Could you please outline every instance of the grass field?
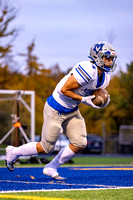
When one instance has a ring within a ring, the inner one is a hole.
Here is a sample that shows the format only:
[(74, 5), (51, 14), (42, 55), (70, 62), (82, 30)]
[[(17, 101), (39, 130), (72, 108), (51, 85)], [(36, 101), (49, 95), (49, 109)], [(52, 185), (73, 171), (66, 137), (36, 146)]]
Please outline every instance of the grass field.
[[(123, 165), (129, 166), (133, 165), (133, 156), (94, 156), (90, 155), (92, 156), (87, 155), (83, 156), (79, 155), (81, 156), (77, 156), (72, 159), (73, 163), (73, 164), (68, 163), (63, 166), (65, 166), (69, 165), (73, 166), (74, 165), (79, 166), (77, 165), (82, 166), (117, 166), (115, 165), (125, 166)], [(52, 160), (54, 156), (46, 156), (46, 159), (47, 157), (50, 162)], [(18, 165), (21, 166), (33, 166), (33, 164), (20, 164), (22, 165)], [(5, 166), (5, 161), (0, 161), (0, 166)], [(34, 166), (43, 166), (46, 164), (42, 164), (42, 165), (37, 163), (37, 165), (35, 162)]]
[[(125, 189), (107, 189), (95, 190), (97, 189), (89, 190), (81, 190), (61, 191), (43, 191), (33, 192), (13, 193), (0, 193), (0, 200), (20, 199), (21, 200), (25, 199), (28, 200), (28, 199), (33, 200), (31, 199), (38, 200), (60, 200), (65, 199), (86, 200), (107, 200), (105, 199), (112, 200), (133, 200), (133, 188), (129, 188)], [(133, 166), (133, 157), (131, 156), (122, 156), (118, 157), (108, 156), (80, 156), (76, 156), (73, 160), (74, 163), (72, 164), (69, 163), (64, 165), (65, 166), (69, 165), (70, 166), (121, 166)], [(25, 164), (20, 166), (23, 166), (21, 167), (29, 166), (33, 166), (33, 164)], [(0, 161), (0, 167), (4, 166), (4, 161)], [(37, 164), (34, 164), (34, 166), (43, 166), (46, 164), (41, 165)], [(52, 156), (48, 157), (49, 161), (54, 157)]]
[(55, 198), (55, 199), (59, 200), (66, 199), (85, 200), (133, 200), (133, 189), (108, 189), (104, 190), (85, 190), (79, 191), (81, 190), (65, 191), (60, 191), (54, 192), (56, 191), (42, 192), (16, 193), (0, 194), (0, 199), (4, 200), (9, 199), (7, 200), (16, 199), (22, 200), (24, 199), (29, 200), (27, 199), (33, 200), (31, 199), (38, 200), (51, 200)]

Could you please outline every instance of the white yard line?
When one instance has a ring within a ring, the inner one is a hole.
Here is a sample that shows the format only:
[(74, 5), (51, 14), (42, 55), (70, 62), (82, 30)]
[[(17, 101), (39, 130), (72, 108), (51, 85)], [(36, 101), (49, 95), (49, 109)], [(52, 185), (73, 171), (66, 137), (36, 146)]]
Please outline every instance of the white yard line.
[[(121, 186), (102, 185), (92, 184), (75, 184), (67, 183), (62, 181), (54, 182), (53, 181), (47, 182), (38, 182), (22, 181), (18, 181), (4, 180), (0, 180), (1, 184), (3, 182), (7, 183), (5, 182), (12, 183), (16, 183), (31, 184), (35, 184), (50, 185), (52, 184), (57, 185), (64, 185), (73, 186), (77, 185), (75, 186), (79, 186), (94, 187), (92, 188), (88, 188), (72, 189), (49, 189), (33, 190), (16, 190), (0, 191), (0, 193), (9, 193), (26, 192), (47, 191), (64, 191), (79, 190), (96, 190), (111, 189), (124, 189), (133, 188), (133, 186), (129, 187)], [(96, 188), (97, 187), (99, 188)]]
[(133, 186), (129, 187), (119, 187), (119, 186), (114, 188), (109, 187), (111, 188), (90, 188), (84, 189), (86, 188), (74, 189), (54, 189), (50, 190), (52, 189), (45, 190), (47, 189), (35, 190), (20, 190), (16, 191), (16, 190), (11, 191), (13, 190), (4, 191), (0, 191), (0, 193), (14, 193), (23, 192), (21, 193), (28, 192), (45, 192), (60, 191), (72, 191), (77, 190), (75, 191), (86, 190), (105, 190), (109, 189), (107, 190), (114, 189), (133, 189)]

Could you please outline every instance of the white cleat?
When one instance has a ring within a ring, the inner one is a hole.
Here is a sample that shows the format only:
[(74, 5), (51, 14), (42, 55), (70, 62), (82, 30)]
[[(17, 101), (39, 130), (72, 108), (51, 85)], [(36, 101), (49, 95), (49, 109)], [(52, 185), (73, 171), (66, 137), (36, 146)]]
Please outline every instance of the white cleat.
[(12, 152), (11, 151), (16, 147), (14, 147), (10, 145), (8, 147), (7, 145), (6, 152), (6, 162), (5, 160), (7, 168), (11, 171), (15, 170), (14, 169), (14, 163), (16, 163), (12, 161), (8, 161), (8, 154)]
[(67, 178), (62, 177), (58, 174), (57, 170), (53, 168), (44, 168), (43, 170), (43, 174), (44, 174), (54, 179), (59, 180), (64, 180)]

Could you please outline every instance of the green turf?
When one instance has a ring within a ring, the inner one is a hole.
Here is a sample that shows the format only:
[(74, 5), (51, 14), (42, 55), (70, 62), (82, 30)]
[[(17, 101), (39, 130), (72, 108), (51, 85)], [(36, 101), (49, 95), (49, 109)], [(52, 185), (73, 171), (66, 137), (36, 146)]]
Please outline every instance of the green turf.
[(84, 165), (99, 165), (97, 166), (102, 165), (115, 165), (113, 166), (118, 165), (133, 165), (133, 157), (125, 157), (127, 156), (121, 157), (115, 157), (99, 156), (89, 156), (85, 157), (76, 157), (73, 159), (75, 164)]
[[(101, 166), (99, 165), (104, 166), (102, 165), (109, 166), (118, 166), (118, 165), (122, 166), (126, 165), (124, 166), (129, 166), (133, 165), (133, 157), (131, 156), (116, 156), (118, 157), (112, 156), (91, 156), (87, 155), (89, 156), (77, 156), (72, 159), (73, 163), (74, 164), (68, 163), (62, 166), (66, 166), (70, 165), (68, 166), (72, 165), (71, 166), (75, 165), (84, 166)], [(33, 166), (33, 164), (22, 164), (18, 165), (18, 164), (15, 166)], [(52, 160), (54, 156), (46, 156), (46, 158), (50, 161)], [(45, 163), (41, 165), (37, 163), (36, 165), (34, 162), (34, 167), (37, 166), (43, 167), (45, 164)], [(5, 166), (5, 161), (0, 161), (0, 166)]]
[[(79, 191), (81, 190), (66, 191), (62, 191), (54, 192), (56, 191), (44, 192), (39, 192), (21, 193), (14, 193), (16, 194), (11, 193), (9, 194), (15, 195), (29, 196), (46, 197), (54, 197), (71, 199), (80, 200), (133, 200), (133, 189), (107, 189), (105, 190), (85, 190)], [(5, 198), (4, 197), (4, 193), (3, 195), (3, 199), (7, 199)], [(24, 198), (18, 198), (21, 200)], [(12, 199), (10, 198), (8, 198), (8, 200)], [(16, 199), (15, 197), (14, 199)]]

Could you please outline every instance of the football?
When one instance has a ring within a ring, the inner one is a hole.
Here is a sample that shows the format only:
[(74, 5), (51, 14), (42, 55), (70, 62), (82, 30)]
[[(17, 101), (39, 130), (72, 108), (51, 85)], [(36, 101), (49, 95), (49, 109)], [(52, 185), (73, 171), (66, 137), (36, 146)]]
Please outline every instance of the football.
[(108, 97), (108, 92), (104, 89), (99, 89), (97, 90), (92, 94), (96, 96), (95, 97), (92, 101), (95, 105), (101, 107), (99, 106), (103, 106), (107, 103)]

